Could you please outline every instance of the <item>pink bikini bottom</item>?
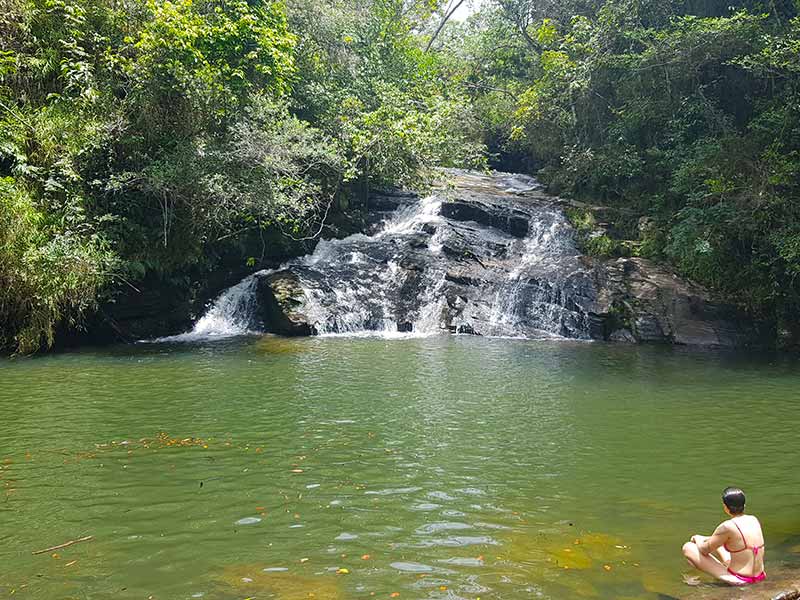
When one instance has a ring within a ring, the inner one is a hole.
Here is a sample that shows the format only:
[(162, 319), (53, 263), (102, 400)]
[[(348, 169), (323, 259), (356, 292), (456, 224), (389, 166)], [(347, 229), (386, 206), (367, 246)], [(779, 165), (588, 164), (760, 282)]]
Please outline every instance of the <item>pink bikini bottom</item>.
[(757, 583), (764, 580), (766, 576), (765, 572), (762, 571), (761, 573), (755, 576), (746, 576), (735, 572), (728, 568), (728, 572), (739, 580), (744, 584), (750, 584)]

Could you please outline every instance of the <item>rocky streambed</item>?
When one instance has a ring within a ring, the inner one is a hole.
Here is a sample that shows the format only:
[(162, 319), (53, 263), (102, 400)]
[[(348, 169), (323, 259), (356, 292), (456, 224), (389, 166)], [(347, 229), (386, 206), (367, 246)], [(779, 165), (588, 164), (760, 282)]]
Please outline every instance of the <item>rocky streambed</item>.
[(601, 260), (582, 255), (575, 244), (575, 232), (565, 216), (563, 201), (545, 194), (535, 180), (522, 176), (452, 172), (450, 185), (424, 198), (404, 193), (385, 194), (371, 198), (370, 230), (341, 240), (321, 241), (313, 254), (288, 263), (281, 269), (255, 274), (253, 288), (258, 309), (253, 317), (265, 330), (283, 335), (348, 334), (369, 332), (430, 334), (444, 332), (480, 335), (533, 337), (552, 336), (637, 343), (653, 342), (726, 347), (756, 344), (759, 340), (758, 328), (734, 307), (714, 300), (708, 291), (677, 276), (671, 269), (640, 258)]

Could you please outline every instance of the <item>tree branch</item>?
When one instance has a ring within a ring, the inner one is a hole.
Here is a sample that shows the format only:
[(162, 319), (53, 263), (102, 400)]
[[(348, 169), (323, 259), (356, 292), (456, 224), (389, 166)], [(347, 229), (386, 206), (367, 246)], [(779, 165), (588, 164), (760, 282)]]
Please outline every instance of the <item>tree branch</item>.
[(441, 32), (448, 21), (453, 15), (459, 7), (463, 4), (465, 0), (458, 0), (454, 7), (448, 12), (446, 12), (441, 21), (437, 29), (429, 41), (425, 49), (425, 53), (429, 52), (433, 44), (438, 37)]

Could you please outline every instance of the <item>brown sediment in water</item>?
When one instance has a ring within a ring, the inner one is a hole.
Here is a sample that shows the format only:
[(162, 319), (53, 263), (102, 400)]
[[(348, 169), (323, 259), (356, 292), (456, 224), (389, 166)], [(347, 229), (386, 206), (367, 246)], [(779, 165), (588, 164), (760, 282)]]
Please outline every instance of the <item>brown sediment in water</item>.
[(516, 536), (504, 545), (504, 558), (523, 564), (537, 563), (548, 568), (585, 570), (594, 568), (611, 571), (624, 560), (630, 558), (630, 548), (618, 537), (600, 533), (568, 532), (534, 534), (529, 536)]
[[(502, 546), (497, 552), (498, 562), (494, 565), (499, 568), (504, 562), (515, 563), (515, 573), (521, 566), (531, 582), (546, 582), (549, 590), (559, 589), (551, 597), (578, 598), (630, 598), (657, 597), (669, 600), (697, 598), (701, 600), (738, 600), (739, 596), (708, 596), (716, 593), (732, 591), (728, 587), (722, 588), (713, 583), (698, 594), (698, 589), (684, 584), (681, 578), (682, 573), (679, 566), (674, 572), (665, 571), (662, 566), (645, 563), (646, 557), (624, 538), (600, 532), (581, 532), (571, 528), (525, 535), (513, 534), (503, 541)], [(756, 596), (742, 596), (746, 599), (765, 598), (769, 600), (772, 596)]]
[(341, 600), (345, 597), (341, 590), (339, 580), (342, 576), (333, 573), (320, 575), (295, 573), (291, 571), (277, 572), (267, 572), (263, 570), (270, 565), (260, 564), (238, 565), (225, 568), (215, 579), (224, 586), (242, 597), (265, 598), (273, 598), (277, 600), (307, 600), (311, 597), (315, 600)]
[(260, 338), (256, 344), (256, 350), (264, 354), (273, 355), (287, 355), (304, 353), (309, 351), (310, 347), (307, 339), (301, 338), (291, 338), (272, 335), (265, 335)]

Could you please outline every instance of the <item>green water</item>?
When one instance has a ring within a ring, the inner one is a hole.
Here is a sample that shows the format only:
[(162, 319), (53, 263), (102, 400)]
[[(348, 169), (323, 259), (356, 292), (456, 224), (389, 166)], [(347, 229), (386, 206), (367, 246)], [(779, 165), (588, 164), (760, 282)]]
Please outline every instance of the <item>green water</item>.
[[(0, 362), (0, 597), (50, 599), (223, 599), (398, 598), (654, 598), (687, 595), (679, 548), (692, 532), (708, 533), (723, 516), (717, 500), (724, 485), (737, 484), (749, 492), (750, 509), (761, 517), (767, 538), (767, 569), (800, 564), (800, 497), (797, 433), (800, 422), (800, 365), (792, 358), (576, 343), (446, 337), (408, 340), (350, 339), (285, 340), (266, 337), (195, 346), (149, 345)], [(31, 552), (90, 534), (94, 539), (50, 553)]]

